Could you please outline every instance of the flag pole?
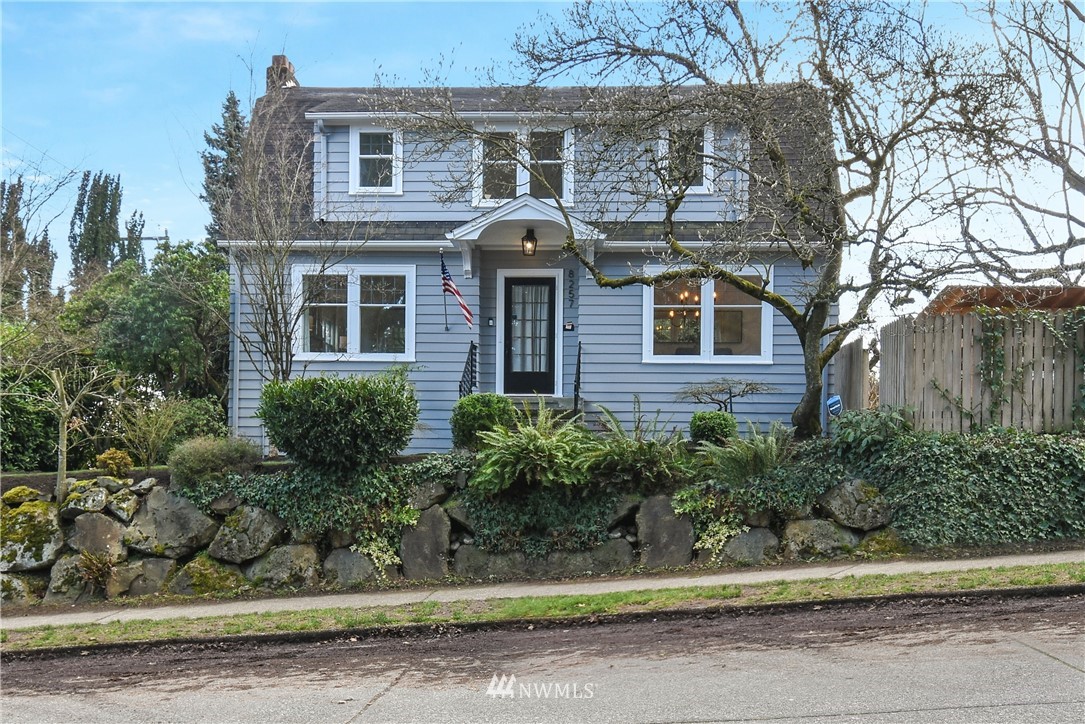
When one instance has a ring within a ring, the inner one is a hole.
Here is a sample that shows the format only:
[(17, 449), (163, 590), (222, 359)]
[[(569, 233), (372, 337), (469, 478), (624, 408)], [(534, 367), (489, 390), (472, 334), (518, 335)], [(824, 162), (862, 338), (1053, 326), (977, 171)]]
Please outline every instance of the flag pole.
[(447, 318), (447, 295), (444, 289), (444, 273), (445, 267), (443, 255), (443, 249), (439, 249), (441, 265), (442, 289), (442, 297), (444, 316), (444, 329), (447, 333), (450, 329)]

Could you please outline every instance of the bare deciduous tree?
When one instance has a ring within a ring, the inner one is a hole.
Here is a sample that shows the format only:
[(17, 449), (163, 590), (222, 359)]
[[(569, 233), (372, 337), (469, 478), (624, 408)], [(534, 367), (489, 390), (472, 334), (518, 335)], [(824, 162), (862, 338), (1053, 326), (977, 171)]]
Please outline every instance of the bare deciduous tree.
[(229, 324), (241, 354), (265, 380), (288, 380), (294, 371), (295, 346), (302, 329), (306, 307), (315, 291), (295, 285), (291, 273), (296, 264), (304, 264), (317, 275), (357, 253), (373, 232), (373, 219), (360, 212), (336, 215), (337, 220), (328, 222), (329, 211), (314, 200), (314, 139), (317, 133), (304, 116), (306, 102), (297, 100), (299, 91), (292, 67), (284, 56), (276, 56), (268, 75), (267, 93), (253, 106), (230, 187), (220, 193), (217, 220), (221, 246), (228, 250), (235, 289), (235, 308)]
[[(576, 127), (576, 209), (566, 208), (531, 153), (530, 135), (506, 134), (439, 91), (389, 91), (397, 109), (409, 111), (404, 126), (432, 139), (445, 153), (459, 149), (467, 170), (444, 181), (444, 198), (462, 198), (475, 183), (480, 164), (469, 162), (472, 144), (486, 144), (526, 170), (564, 214), (569, 232), (564, 251), (580, 260), (601, 287), (666, 284), (681, 279), (716, 279), (770, 305), (793, 327), (803, 351), (806, 387), (791, 419), (801, 437), (819, 433), (823, 370), (849, 336), (871, 320), (875, 303), (904, 304), (916, 293), (930, 294), (939, 282), (977, 273), (979, 258), (961, 239), (953, 200), (970, 169), (1006, 162), (1008, 153), (982, 153), (1013, 130), (1021, 103), (1020, 85), (997, 69), (995, 47), (946, 35), (922, 5), (865, 0), (819, 1), (777, 5), (695, 0), (667, 0), (656, 4), (579, 2), (558, 20), (540, 22), (517, 38), (524, 75), (503, 88), (505, 107), (522, 108), (520, 127)], [(609, 274), (587, 240), (575, 237), (575, 217), (605, 231), (637, 226), (642, 235), (658, 234), (657, 254), (620, 275)], [(692, 157), (704, 160), (722, 211), (712, 223), (688, 223), (691, 189), (705, 180), (672, 152), (674, 136), (707, 126), (716, 130), (717, 144), (693, 148)], [(795, 293), (776, 293), (769, 284), (768, 268), (785, 257), (798, 260), (808, 272), (807, 283)], [(578, 84), (577, 100), (544, 86), (556, 82)], [(847, 297), (855, 311), (838, 319), (836, 306)]]
[[(958, 178), (949, 201), (960, 222), (960, 233), (978, 267), (989, 280), (1034, 283), (1052, 280), (1065, 285), (1081, 284), (1085, 278), (1085, 116), (1082, 87), (1085, 82), (1085, 59), (1080, 42), (1085, 28), (1085, 14), (1074, 1), (990, 0), (977, 16), (987, 25), (995, 53), (987, 73), (1007, 85), (1015, 102), (1004, 110), (1007, 120), (1000, 133), (990, 133), (976, 152), (976, 168)], [(971, 109), (961, 105), (961, 123), (972, 124)]]

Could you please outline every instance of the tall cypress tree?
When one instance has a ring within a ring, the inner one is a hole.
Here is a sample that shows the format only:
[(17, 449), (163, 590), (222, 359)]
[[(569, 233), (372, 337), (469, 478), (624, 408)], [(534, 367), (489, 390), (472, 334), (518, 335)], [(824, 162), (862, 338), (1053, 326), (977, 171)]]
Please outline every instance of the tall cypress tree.
[(142, 215), (134, 215), (126, 225), (126, 237), (121, 236), (119, 219), (121, 210), (122, 192), (119, 175), (113, 176), (100, 171), (93, 175), (85, 171), (80, 185), (70, 225), (69, 241), (72, 263), (72, 279), (78, 287), (83, 287), (111, 269), (119, 262), (129, 258), (142, 260), (142, 250), (138, 239), (133, 239), (133, 231), (142, 234)]
[(234, 92), (230, 90), (223, 104), (221, 122), (213, 125), (210, 133), (205, 132), (204, 139), (209, 148), (200, 153), (205, 173), (204, 192), (200, 198), (207, 204), (211, 215), (211, 220), (206, 229), (210, 242), (218, 241), (222, 236), (225, 217), (231, 194), (235, 187), (240, 170), (246, 123), (245, 117), (240, 110), (239, 102)]

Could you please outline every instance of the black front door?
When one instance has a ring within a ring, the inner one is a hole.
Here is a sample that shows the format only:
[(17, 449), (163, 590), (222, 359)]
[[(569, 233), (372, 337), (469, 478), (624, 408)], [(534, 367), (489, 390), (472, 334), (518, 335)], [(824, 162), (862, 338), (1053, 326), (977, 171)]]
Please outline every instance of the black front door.
[(555, 394), (555, 339), (556, 335), (555, 294), (555, 278), (514, 278), (505, 278), (504, 331), (505, 340), (504, 359), (504, 394)]

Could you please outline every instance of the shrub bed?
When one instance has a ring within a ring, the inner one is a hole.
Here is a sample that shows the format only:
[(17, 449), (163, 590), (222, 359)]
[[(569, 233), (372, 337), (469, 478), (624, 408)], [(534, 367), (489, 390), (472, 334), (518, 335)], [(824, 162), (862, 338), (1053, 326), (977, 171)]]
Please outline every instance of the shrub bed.
[(898, 437), (864, 467), (865, 479), (882, 490), (896, 509), (893, 524), (905, 541), (919, 546), (970, 545), (1085, 537), (1085, 438), (1078, 435), (1044, 435), (1012, 430), (994, 430), (973, 434), (917, 434)]

